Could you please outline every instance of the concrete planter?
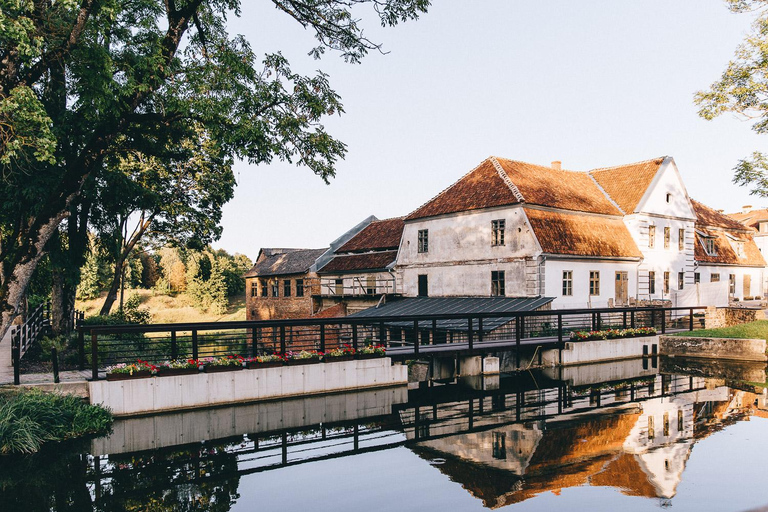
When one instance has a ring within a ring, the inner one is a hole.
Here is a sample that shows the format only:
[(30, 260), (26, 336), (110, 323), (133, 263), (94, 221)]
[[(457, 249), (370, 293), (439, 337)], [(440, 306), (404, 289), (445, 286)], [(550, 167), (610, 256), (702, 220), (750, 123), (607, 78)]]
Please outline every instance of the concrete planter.
[(116, 416), (127, 416), (177, 410), (192, 409), (220, 405), (339, 392), (349, 390), (382, 387), (407, 384), (407, 365), (392, 365), (390, 357), (370, 360), (357, 360), (328, 364), (315, 364), (258, 369), (254, 371), (234, 371), (193, 375), (172, 376), (154, 379), (133, 379), (116, 382), (102, 381), (88, 382), (91, 403), (109, 406)]
[(157, 374), (158, 377), (162, 377), (182, 375), (196, 375), (200, 372), (198, 368), (168, 368), (166, 369), (158, 369)]
[(355, 357), (356, 359), (361, 360), (375, 359), (387, 357), (383, 355), (373, 354), (356, 354)]
[(355, 360), (354, 359), (354, 355), (346, 355), (344, 356), (331, 357), (325, 356), (324, 355), (323, 362), (327, 363), (340, 362)]
[(242, 370), (244, 366), (227, 366), (211, 365), (204, 366), (204, 373), (217, 373), (237, 371)]
[(284, 365), (283, 361), (272, 361), (268, 362), (247, 362), (247, 369), (252, 370), (257, 369), (272, 368), (285, 366)]
[(321, 363), (319, 358), (309, 358), (307, 359), (288, 359), (285, 363), (289, 366), (295, 366), (315, 364)]

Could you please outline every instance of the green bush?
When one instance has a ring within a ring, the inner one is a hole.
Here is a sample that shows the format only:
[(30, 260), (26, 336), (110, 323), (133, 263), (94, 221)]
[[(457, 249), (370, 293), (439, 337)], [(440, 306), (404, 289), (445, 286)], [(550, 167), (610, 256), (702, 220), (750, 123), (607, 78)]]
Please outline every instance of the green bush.
[(61, 441), (92, 434), (104, 434), (109, 432), (113, 419), (111, 414), (106, 408), (87, 404), (80, 397), (55, 393), (47, 393), (37, 390), (15, 390), (0, 395), (0, 454), (19, 453), (32, 453), (38, 451), (43, 443), (50, 441)]

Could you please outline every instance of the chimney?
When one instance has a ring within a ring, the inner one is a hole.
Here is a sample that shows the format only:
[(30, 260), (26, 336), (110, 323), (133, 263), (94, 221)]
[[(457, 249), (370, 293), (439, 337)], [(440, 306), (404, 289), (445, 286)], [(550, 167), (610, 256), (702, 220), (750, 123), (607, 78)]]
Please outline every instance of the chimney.
[(551, 164), (552, 169), (559, 170), (561, 170), (561, 161), (552, 161)]
[(752, 210), (752, 205), (746, 205), (742, 206), (742, 213), (746, 213)]

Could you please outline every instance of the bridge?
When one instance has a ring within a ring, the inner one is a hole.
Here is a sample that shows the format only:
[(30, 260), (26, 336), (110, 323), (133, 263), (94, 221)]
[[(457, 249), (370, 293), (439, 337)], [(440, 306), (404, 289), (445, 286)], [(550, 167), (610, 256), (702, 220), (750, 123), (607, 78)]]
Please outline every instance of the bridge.
[(344, 346), (357, 349), (373, 344), (385, 346), (389, 357), (401, 361), (427, 356), (468, 356), (515, 350), (518, 360), (522, 352), (539, 348), (563, 348), (574, 331), (653, 327), (661, 334), (693, 329), (702, 325), (703, 307), (682, 308), (637, 307), (625, 308), (518, 311), (498, 311), (420, 315), (374, 316), (356, 316), (291, 320), (187, 323), (138, 325), (78, 325), (79, 369), (90, 366), (92, 379), (99, 379), (106, 366), (138, 359), (154, 362), (180, 358), (193, 358), (237, 354), (247, 357), (264, 354), (306, 350), (324, 351)]

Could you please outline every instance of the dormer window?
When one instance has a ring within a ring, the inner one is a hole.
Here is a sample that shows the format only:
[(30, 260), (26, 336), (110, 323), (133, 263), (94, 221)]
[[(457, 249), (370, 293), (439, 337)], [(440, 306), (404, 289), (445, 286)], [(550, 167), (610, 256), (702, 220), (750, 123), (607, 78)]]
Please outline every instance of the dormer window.
[(768, 233), (768, 221), (761, 221), (760, 223), (759, 221), (758, 228), (759, 232), (764, 233)]
[(715, 244), (715, 239), (712, 237), (702, 238), (702, 243), (704, 247), (705, 253), (709, 256), (717, 256), (717, 252)]
[(744, 242), (739, 241), (733, 243), (734, 249), (738, 258), (744, 258)]

